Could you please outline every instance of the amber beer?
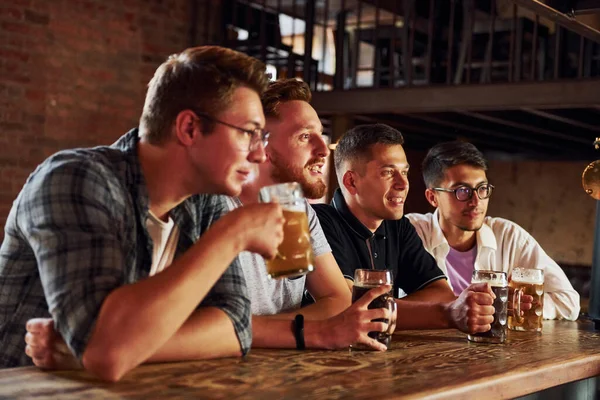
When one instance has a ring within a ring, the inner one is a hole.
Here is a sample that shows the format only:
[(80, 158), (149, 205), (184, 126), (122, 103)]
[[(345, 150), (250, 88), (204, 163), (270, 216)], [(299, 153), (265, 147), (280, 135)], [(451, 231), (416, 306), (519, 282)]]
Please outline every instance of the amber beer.
[(473, 334), (468, 334), (468, 340), (473, 342), (494, 343), (502, 343), (506, 340), (507, 325), (508, 297), (508, 287), (506, 273), (502, 272), (478, 270), (474, 271), (471, 283), (479, 283), (486, 282), (490, 285), (492, 290), (496, 297), (493, 302), (493, 306), (495, 310), (490, 330), (486, 332)]
[(284, 239), (278, 248), (278, 252), (275, 258), (271, 260), (267, 260), (267, 272), (271, 278), (277, 278), (303, 275), (313, 270), (313, 256), (310, 238), (310, 233), (308, 223), (307, 213), (303, 211), (296, 211), (283, 209), (283, 214), (285, 219), (284, 228)]
[[(515, 306), (513, 309), (513, 316), (509, 316), (508, 321), (508, 328), (517, 331), (525, 331), (542, 332), (542, 326), (543, 316), (544, 280), (543, 271), (538, 269), (518, 268), (514, 268), (513, 270), (509, 287), (513, 289), (513, 299)], [(529, 295), (533, 297), (532, 308), (529, 310), (522, 310), (516, 305), (520, 303), (520, 296)]]
[(285, 221), (283, 229), (284, 233), (284, 238), (278, 249), (276, 256), (271, 260), (266, 261), (268, 275), (272, 278), (279, 278), (300, 276), (314, 270), (314, 259), (311, 242), (307, 213), (308, 204), (303, 195), (302, 189), (298, 183), (293, 182), (273, 185), (260, 189), (259, 198), (261, 202), (276, 202), (281, 205)]

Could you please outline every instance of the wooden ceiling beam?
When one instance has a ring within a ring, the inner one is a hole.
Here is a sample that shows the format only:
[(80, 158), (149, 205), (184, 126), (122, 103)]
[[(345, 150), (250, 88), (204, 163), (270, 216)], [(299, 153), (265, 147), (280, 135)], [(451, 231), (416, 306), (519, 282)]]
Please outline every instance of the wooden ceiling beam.
[(564, 124), (576, 126), (581, 128), (586, 129), (591, 131), (600, 132), (600, 126), (593, 125), (569, 118), (561, 116), (545, 111), (528, 108), (523, 108), (522, 110), (528, 113), (547, 119), (553, 120)]
[(466, 116), (477, 119), (522, 130), (528, 132), (533, 132), (547, 136), (576, 143), (589, 144), (589, 140), (587, 140), (570, 135), (541, 128), (534, 125), (525, 124), (514, 121), (478, 113), (466, 111), (456, 111), (459, 113)]
[[(453, 133), (435, 129), (430, 126), (425, 125), (418, 125), (404, 122), (394, 118), (389, 118), (372, 115), (359, 115), (354, 117), (355, 121), (359, 121), (363, 123), (371, 124), (380, 123), (389, 125), (399, 130), (403, 133), (405, 131), (411, 133), (417, 133), (434, 136), (436, 140), (441, 137), (450, 140), (455, 140), (458, 136)], [(429, 143), (435, 143), (435, 140), (429, 139)], [(425, 141), (427, 139), (423, 138), (421, 140)]]
[(465, 124), (457, 122), (445, 120), (445, 119), (428, 115), (410, 114), (409, 117), (431, 123), (449, 127), (455, 129), (461, 130), (465, 132), (473, 132), (490, 137), (502, 138), (514, 142), (546, 148), (548, 150), (555, 150), (564, 151), (566, 146), (557, 143), (529, 138), (521, 135), (515, 135)]
[[(465, 139), (484, 148), (484, 147), (507, 152), (514, 151), (514, 146), (511, 146), (509, 142), (505, 141), (501, 143), (490, 143), (490, 141), (478, 134), (474, 135), (466, 135), (462, 131), (460, 135), (453, 131), (446, 131), (433, 128), (431, 124), (416, 124), (394, 118), (375, 116), (368, 116), (360, 115), (354, 117), (355, 121), (359, 121), (363, 123), (384, 123), (398, 129), (403, 133), (420, 133), (426, 135), (432, 135), (426, 138), (411, 136), (411, 140), (417, 140), (423, 143), (427, 143), (431, 146), (441, 141), (449, 141)], [(415, 117), (411, 115), (408, 118)], [(510, 141), (514, 140), (510, 137)]]
[(542, 109), (563, 108), (589, 108), (600, 107), (600, 79), (590, 80), (493, 84), (434, 86), (422, 87), (342, 90), (325, 92), (314, 92), (312, 103), (317, 112), (322, 115), (343, 114), (383, 114), (426, 112), (441, 112), (457, 110), (466, 111), (507, 110), (518, 110), (524, 108)]

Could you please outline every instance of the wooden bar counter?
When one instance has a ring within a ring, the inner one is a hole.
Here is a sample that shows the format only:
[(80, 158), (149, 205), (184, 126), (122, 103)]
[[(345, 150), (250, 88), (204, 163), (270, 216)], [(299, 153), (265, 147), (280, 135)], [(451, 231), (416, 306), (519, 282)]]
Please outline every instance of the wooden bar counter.
[(510, 332), (506, 344), (476, 344), (467, 342), (466, 335), (454, 330), (406, 331), (395, 334), (392, 346), (387, 352), (353, 351), (328, 351), (254, 350), (245, 359), (225, 359), (140, 366), (128, 374), (120, 382), (111, 384), (98, 381), (83, 371), (43, 372), (34, 367), (0, 370), (0, 398), (34, 398), (39, 397), (63, 399), (96, 398), (166, 398), (170, 399), (197, 398), (246, 398), (383, 399), (513, 398), (569, 382), (600, 375), (600, 332), (594, 331), (592, 322), (544, 321), (543, 334)]

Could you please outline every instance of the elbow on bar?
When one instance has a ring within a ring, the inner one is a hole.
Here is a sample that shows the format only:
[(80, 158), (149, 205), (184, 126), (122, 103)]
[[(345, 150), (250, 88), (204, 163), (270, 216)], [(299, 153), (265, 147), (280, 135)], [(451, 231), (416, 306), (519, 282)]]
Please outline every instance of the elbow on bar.
[(100, 349), (88, 348), (84, 353), (82, 359), (82, 363), (86, 371), (88, 371), (102, 380), (109, 382), (117, 382), (128, 372), (136, 366), (136, 364), (129, 363), (124, 355), (113, 349)]

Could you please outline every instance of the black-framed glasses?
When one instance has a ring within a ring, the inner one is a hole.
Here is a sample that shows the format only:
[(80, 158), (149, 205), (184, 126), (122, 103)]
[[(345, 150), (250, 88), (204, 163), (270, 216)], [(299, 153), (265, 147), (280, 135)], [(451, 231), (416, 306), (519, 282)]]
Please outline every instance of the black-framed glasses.
[(488, 199), (491, 195), (493, 191), (494, 186), (488, 183), (481, 183), (474, 188), (464, 185), (458, 187), (454, 189), (438, 188), (432, 188), (432, 190), (439, 191), (454, 193), (457, 200), (463, 202), (467, 201), (471, 199), (474, 193), (477, 193), (477, 197), (481, 200)]
[[(263, 147), (267, 147), (270, 133), (262, 128), (257, 127), (253, 129), (248, 129), (240, 127), (218, 119), (211, 116), (205, 113), (199, 112), (194, 111), (197, 117), (206, 119), (212, 122), (220, 124), (237, 130), (246, 134), (248, 139), (249, 137), (247, 148), (249, 152), (256, 150), (261, 142)], [(246, 147), (245, 145), (241, 147)]]

